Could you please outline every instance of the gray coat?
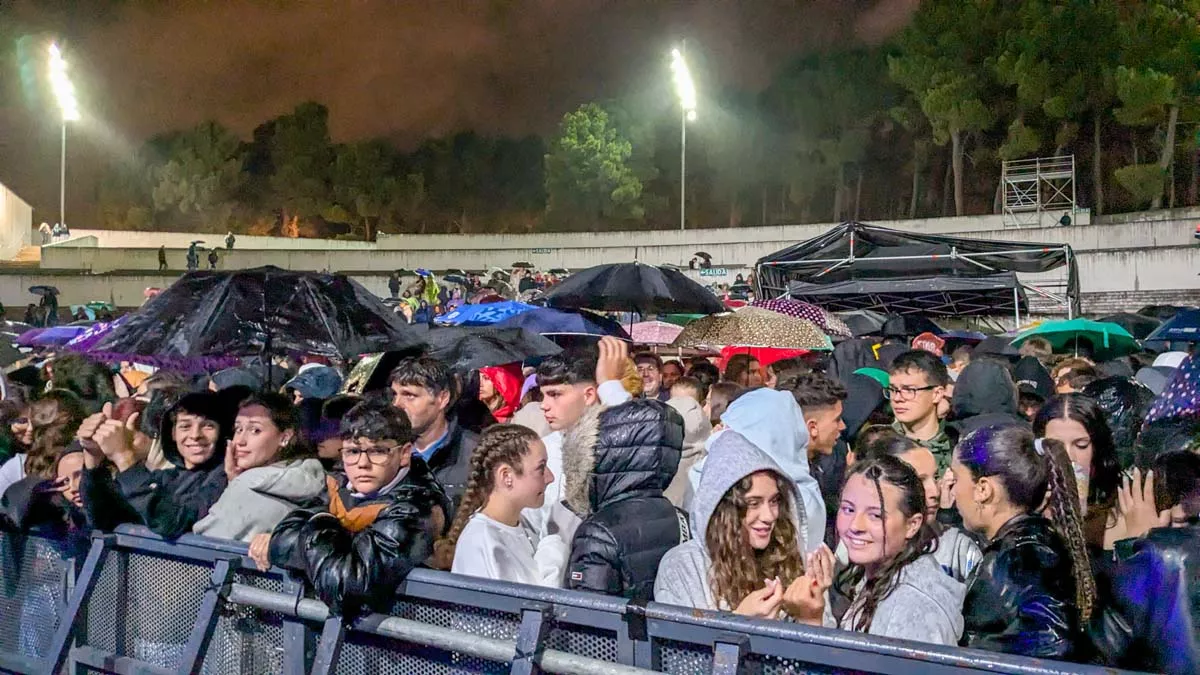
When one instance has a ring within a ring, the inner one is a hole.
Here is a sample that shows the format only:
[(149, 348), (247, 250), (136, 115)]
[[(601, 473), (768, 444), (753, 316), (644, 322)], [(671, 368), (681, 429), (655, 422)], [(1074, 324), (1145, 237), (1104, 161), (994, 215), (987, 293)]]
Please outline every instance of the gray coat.
[[(875, 636), (905, 639), (929, 643), (956, 646), (963, 632), (964, 624), (961, 608), (965, 593), (965, 585), (944, 573), (932, 554), (926, 554), (909, 563), (900, 571), (898, 584), (878, 605), (867, 632)], [(853, 630), (861, 607), (857, 602), (852, 603), (839, 622), (835, 619), (830, 610), (831, 603), (827, 601), (824, 620), (824, 626)]]

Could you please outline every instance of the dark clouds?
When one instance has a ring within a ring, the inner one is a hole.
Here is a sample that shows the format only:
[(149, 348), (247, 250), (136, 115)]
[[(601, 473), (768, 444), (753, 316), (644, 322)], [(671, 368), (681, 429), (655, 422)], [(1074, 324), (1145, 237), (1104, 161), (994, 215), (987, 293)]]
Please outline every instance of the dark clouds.
[[(110, 3), (99, 20), (76, 8), (74, 15), (47, 16), (26, 5), (22, 17), (46, 27), (70, 25), (70, 50), (85, 112), (105, 129), (71, 144), (72, 208), (90, 205), (96, 168), (125, 142), (129, 148), (154, 133), (216, 119), (246, 136), (257, 124), (310, 98), (330, 107), (332, 131), (337, 141), (384, 135), (404, 144), (470, 127), (488, 133), (547, 133), (564, 112), (585, 101), (634, 93), (670, 96), (665, 53), (682, 36), (704, 71), (696, 74), (702, 89), (759, 89), (782, 62), (795, 53), (858, 40), (877, 42), (904, 25), (919, 0), (711, 0), (704, 2), (633, 0), (316, 0), (301, 2), (231, 1)], [(3, 133), (17, 132), (0, 145), (0, 178), (43, 208), (57, 202), (57, 136), (38, 112), (26, 109), (0, 117)]]

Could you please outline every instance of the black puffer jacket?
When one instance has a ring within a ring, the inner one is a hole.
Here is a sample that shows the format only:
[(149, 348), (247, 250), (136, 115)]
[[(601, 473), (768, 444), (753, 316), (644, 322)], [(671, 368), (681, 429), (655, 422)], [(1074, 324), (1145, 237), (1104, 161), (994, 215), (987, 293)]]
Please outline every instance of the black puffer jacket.
[(665, 552), (691, 537), (686, 514), (674, 507), (662, 494), (676, 473), (681, 454), (684, 436), (684, 419), (666, 404), (653, 400), (639, 399), (609, 409), (591, 408), (563, 439), (564, 491), (567, 505), (584, 520), (575, 532), (564, 585), (568, 588), (591, 591), (638, 600), (651, 600), (659, 564)]
[[(228, 483), (224, 465), (224, 448), (232, 430), (237, 401), (231, 396), (207, 391), (185, 395), (161, 420), (160, 435), (165, 459), (173, 464), (174, 468), (150, 471), (142, 462), (114, 475), (111, 465), (105, 464), (93, 470), (86, 470), (80, 483), (89, 522), (95, 528), (107, 531), (122, 523), (142, 524), (163, 537), (174, 538), (190, 532), (194, 524), (205, 516), (224, 491)], [(187, 469), (173, 439), (173, 423), (179, 409), (201, 415), (218, 423), (220, 431), (212, 457), (201, 465)]]
[(1066, 546), (1049, 521), (1039, 515), (1021, 515), (1009, 521), (984, 548), (983, 556), (968, 580), (963, 609), (964, 623), (963, 646), (999, 652), (1044, 658), (1069, 659), (1075, 656), (1080, 629), (1072, 564)]
[(963, 370), (955, 384), (950, 413), (951, 422), (946, 425), (947, 431), (954, 443), (976, 429), (993, 426), (1022, 425), (1028, 427), (1030, 422), (1019, 413), (1019, 397), (1018, 390), (1009, 371), (1001, 364), (991, 360), (973, 361)]
[(443, 534), (448, 524), (449, 499), (424, 461), (413, 456), (406, 476), (389, 493), (373, 498), (355, 498), (344, 475), (328, 476), (327, 492), (319, 501), (294, 511), (276, 526), (270, 540), (269, 553), (272, 564), (302, 571), (320, 599), (336, 614), (354, 616), (364, 607), (385, 612), (390, 610), (397, 587), (413, 568), (421, 564), (432, 554), (434, 540)]
[(1120, 561), (1111, 583), (1111, 600), (1104, 609), (1093, 617), (1090, 630), (1093, 643), (1101, 659), (1110, 665), (1171, 674), (1200, 673), (1200, 587), (1193, 581), (1200, 577), (1200, 526), (1192, 525), (1184, 528), (1160, 528), (1152, 530), (1144, 539), (1118, 542), (1117, 551)]

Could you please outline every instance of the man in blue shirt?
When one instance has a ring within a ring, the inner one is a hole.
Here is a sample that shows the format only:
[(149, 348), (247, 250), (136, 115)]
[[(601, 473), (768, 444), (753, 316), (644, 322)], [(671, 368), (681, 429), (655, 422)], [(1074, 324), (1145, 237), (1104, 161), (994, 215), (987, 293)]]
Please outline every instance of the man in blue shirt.
[(428, 356), (403, 359), (392, 372), (390, 377), (393, 405), (407, 413), (417, 439), (413, 442), (413, 454), (422, 458), (428, 465), (449, 496), (456, 511), (469, 477), (471, 455), (478, 442), (478, 435), (459, 426), (450, 414), (459, 389), (455, 374), (441, 362)]

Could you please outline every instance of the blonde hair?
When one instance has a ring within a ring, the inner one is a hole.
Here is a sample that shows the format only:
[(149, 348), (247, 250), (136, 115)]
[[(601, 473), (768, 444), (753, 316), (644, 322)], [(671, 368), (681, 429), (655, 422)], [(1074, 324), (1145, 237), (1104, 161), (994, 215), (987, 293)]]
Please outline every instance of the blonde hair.
[(620, 380), (623, 387), (629, 394), (635, 398), (640, 397), (644, 391), (644, 385), (643, 380), (637, 369), (635, 361), (631, 358), (626, 358), (625, 363), (624, 371)]

